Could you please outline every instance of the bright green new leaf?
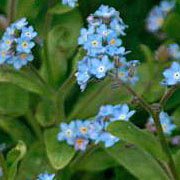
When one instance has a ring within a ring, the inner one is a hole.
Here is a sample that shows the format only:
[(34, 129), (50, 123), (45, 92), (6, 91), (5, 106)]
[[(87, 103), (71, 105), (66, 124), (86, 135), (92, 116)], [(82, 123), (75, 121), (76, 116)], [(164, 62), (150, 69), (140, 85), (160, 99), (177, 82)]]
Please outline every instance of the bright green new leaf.
[(68, 145), (64, 142), (60, 142), (57, 140), (57, 136), (59, 129), (60, 128), (51, 128), (53, 129), (48, 129), (46, 130), (44, 135), (45, 143), (46, 147), (47, 155), (53, 168), (57, 170), (64, 168), (71, 160), (75, 154), (75, 151), (73, 147)]
[(7, 158), (7, 180), (16, 180), (16, 178), (17, 168), (20, 161), (24, 156), (26, 153), (26, 146), (23, 141), (19, 141), (16, 147), (9, 152), (8, 151)]
[(157, 159), (161, 159), (166, 160), (165, 155), (162, 150), (160, 143), (158, 142), (156, 138), (149, 133), (142, 130), (137, 127), (130, 122), (117, 122), (110, 124), (108, 127), (108, 131), (115, 136), (116, 136), (122, 140), (126, 141), (126, 142), (134, 144), (138, 147), (145, 151), (149, 152), (152, 155)]

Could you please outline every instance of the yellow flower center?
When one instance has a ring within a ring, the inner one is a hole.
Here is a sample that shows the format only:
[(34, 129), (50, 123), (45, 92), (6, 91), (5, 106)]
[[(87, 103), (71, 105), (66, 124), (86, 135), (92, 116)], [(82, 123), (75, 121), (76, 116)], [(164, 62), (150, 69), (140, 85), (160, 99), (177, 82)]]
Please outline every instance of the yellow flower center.
[(124, 73), (120, 72), (118, 74), (119, 78), (120, 77), (124, 76)]
[(27, 56), (26, 54), (21, 54), (21, 60), (25, 60)]
[(94, 40), (94, 41), (91, 42), (92, 46), (97, 46), (98, 44), (98, 42)]
[(162, 25), (164, 21), (163, 18), (157, 18), (156, 21), (157, 26), (158, 25)]
[(76, 142), (79, 146), (80, 145), (83, 143), (83, 139), (77, 139)]
[(84, 134), (87, 132), (87, 128), (85, 127), (81, 127), (80, 130), (81, 133)]
[(7, 55), (6, 54), (4, 50), (3, 49), (2, 54), (3, 57)]
[(166, 131), (167, 129), (167, 127), (164, 123), (162, 126), (163, 131)]
[(22, 45), (23, 48), (26, 48), (28, 44), (25, 42), (23, 42)]
[(6, 44), (9, 45), (10, 44), (10, 40), (6, 40)]
[(109, 43), (110, 44), (112, 45), (115, 44), (115, 39), (111, 39)]

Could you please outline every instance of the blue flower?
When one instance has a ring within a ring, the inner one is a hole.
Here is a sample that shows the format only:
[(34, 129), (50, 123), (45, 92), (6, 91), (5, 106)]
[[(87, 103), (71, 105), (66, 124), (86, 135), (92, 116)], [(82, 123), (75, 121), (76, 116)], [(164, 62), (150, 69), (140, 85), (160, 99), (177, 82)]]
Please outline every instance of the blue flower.
[(91, 73), (97, 78), (99, 79), (105, 77), (107, 73), (107, 71), (111, 70), (113, 67), (113, 63), (109, 60), (107, 56), (103, 56), (101, 60), (93, 58), (93, 60), (92, 58), (90, 64), (90, 68), (89, 68)]
[(39, 175), (37, 180), (56, 180), (54, 179), (55, 175), (55, 174), (41, 174)]
[(104, 128), (100, 122), (95, 118), (95, 120), (94, 120), (89, 124), (89, 128), (88, 132), (89, 134), (89, 138), (92, 140), (96, 140), (102, 132), (103, 128)]
[(74, 6), (75, 8), (75, 5), (77, 1), (78, 0), (62, 0), (62, 4), (67, 5), (73, 8)]
[[(163, 130), (163, 133), (167, 135), (171, 135), (172, 131), (176, 128), (176, 125), (171, 122), (172, 120), (167, 113), (162, 111), (163, 112), (160, 112), (159, 116), (161, 125)], [(152, 117), (151, 116), (148, 120), (147, 125), (145, 125), (154, 131), (156, 131), (155, 125), (154, 125), (154, 121)], [(154, 127), (154, 130), (153, 128)]]
[(122, 105), (118, 105), (114, 106), (114, 108), (113, 113), (114, 111), (113, 116), (111, 119), (112, 123), (114, 121), (119, 121), (117, 120), (122, 121), (129, 121), (130, 117), (136, 112), (134, 110), (130, 111), (128, 105), (126, 104), (120, 104)]
[(99, 9), (94, 13), (96, 17), (97, 16), (107, 18), (109, 18), (116, 15), (117, 13), (115, 9), (111, 7), (111, 9), (109, 6), (101, 5)]
[(163, 112), (161, 112), (159, 116), (160, 118), (160, 122), (163, 129), (164, 134), (170, 135), (172, 131), (176, 128), (176, 125), (171, 123), (171, 119), (168, 115), (167, 113)]
[(20, 30), (28, 24), (27, 19), (25, 18), (23, 18), (14, 23), (12, 25), (19, 30)]
[(89, 136), (89, 129), (90, 121), (85, 120), (87, 121), (76, 120), (77, 136), (82, 137), (88, 138)]
[(167, 48), (169, 56), (175, 60), (180, 60), (180, 48), (178, 44), (169, 44)]
[(2, 40), (1, 47), (6, 48), (8, 50), (11, 48), (12, 44), (13, 43), (15, 39), (11, 36), (5, 35), (7, 36), (3, 36)]
[(19, 69), (23, 66), (27, 65), (30, 60), (31, 62), (34, 58), (32, 54), (22, 53), (18, 53), (17, 56), (13, 56), (12, 58), (8, 59), (7, 63), (10, 64), (12, 64), (14, 68), (18, 70)]
[(173, 0), (171, 1), (162, 1), (160, 4), (160, 6), (161, 10), (167, 13), (171, 11), (174, 7), (175, 5), (175, 1)]
[(106, 37), (111, 33), (113, 33), (113, 31), (106, 26), (108, 25), (102, 24), (97, 28), (97, 33), (101, 35), (102, 35), (103, 39), (106, 40)]
[(35, 43), (31, 41), (30, 41), (26, 38), (18, 38), (17, 41), (17, 45), (16, 49), (19, 53), (20, 52), (30, 53), (32, 48), (35, 46)]
[(124, 32), (125, 30), (128, 26), (124, 24), (123, 20), (120, 18), (118, 19), (113, 19), (110, 24), (110, 27), (114, 30), (117, 35), (122, 35), (123, 36), (127, 34)]
[(112, 33), (111, 33), (109, 34), (108, 34), (107, 38), (107, 42), (109, 45), (119, 47), (122, 43), (121, 39), (118, 39), (116, 34)]
[(83, 28), (81, 28), (80, 33), (80, 35), (78, 39), (78, 44), (82, 45), (85, 44), (86, 40), (87, 42), (88, 35), (93, 34), (95, 31), (94, 27), (90, 26), (92, 27), (87, 28), (89, 29)]
[(163, 73), (163, 74), (165, 78), (162, 82), (162, 85), (168, 85), (172, 86), (170, 85), (175, 85), (179, 83), (180, 81), (180, 66), (177, 62), (173, 62), (170, 68), (165, 70)]
[(31, 40), (37, 36), (37, 32), (35, 32), (32, 26), (28, 26), (30, 27), (23, 27), (22, 29), (21, 38), (28, 38), (26, 39)]
[(78, 61), (77, 66), (77, 71), (75, 75), (78, 83), (79, 84), (82, 91), (85, 89), (87, 82), (90, 78), (91, 76), (89, 73), (89, 59), (88, 57), (84, 57), (83, 60)]
[(76, 151), (81, 150), (81, 151), (85, 151), (86, 148), (89, 143), (89, 140), (85, 138), (81, 137), (79, 137), (75, 139), (74, 143), (74, 147)]
[(95, 144), (97, 144), (101, 142), (103, 142), (105, 146), (105, 148), (112, 147), (115, 143), (119, 141), (119, 138), (116, 137), (107, 132), (102, 132), (98, 138), (96, 139)]
[(72, 145), (74, 144), (74, 140), (75, 140), (77, 134), (76, 131), (77, 133), (76, 125), (75, 121), (71, 121), (71, 123), (69, 124), (61, 123), (60, 126), (60, 132), (58, 134), (57, 139), (60, 141), (66, 140), (68, 144)]
[(165, 16), (166, 17), (164, 13), (163, 12), (160, 7), (157, 6), (153, 8), (150, 13), (148, 17), (146, 22), (147, 28), (150, 32), (157, 32), (162, 26), (165, 20)]
[(91, 34), (87, 36), (87, 40), (85, 44), (84, 43), (84, 48), (87, 50), (93, 48), (102, 48), (102, 36), (98, 34)]

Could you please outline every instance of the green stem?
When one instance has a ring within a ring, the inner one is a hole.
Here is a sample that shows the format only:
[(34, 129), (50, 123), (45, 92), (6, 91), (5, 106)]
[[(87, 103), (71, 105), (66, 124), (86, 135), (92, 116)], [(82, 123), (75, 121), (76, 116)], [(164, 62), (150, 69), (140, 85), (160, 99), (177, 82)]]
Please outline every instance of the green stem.
[(31, 111), (28, 111), (26, 114), (26, 119), (28, 123), (32, 128), (34, 132), (40, 141), (42, 138), (43, 138), (41, 129), (39, 125)]
[(174, 86), (172, 87), (167, 89), (164, 94), (160, 101), (160, 107), (162, 107), (166, 104), (168, 100), (172, 95), (178, 88), (180, 86)]
[(9, 0), (7, 4), (7, 14), (8, 24), (12, 23), (15, 18), (16, 4), (16, 0)]
[(162, 127), (160, 122), (159, 113), (157, 110), (154, 110), (152, 116), (154, 120), (157, 130), (158, 137), (160, 141), (162, 148), (164, 151), (168, 159), (168, 165), (171, 171), (174, 178), (174, 180), (178, 180), (179, 179), (176, 171), (175, 164), (170, 151), (164, 135)]
[(120, 80), (118, 80), (120, 84), (120, 85), (124, 86), (129, 93), (133, 95), (137, 100), (137, 101), (141, 106), (143, 108), (149, 112), (152, 116), (154, 120), (157, 131), (158, 137), (160, 141), (162, 148), (167, 157), (168, 161), (168, 165), (170, 169), (173, 176), (174, 180), (178, 180), (179, 179), (176, 171), (175, 164), (173, 160), (172, 156), (167, 143), (165, 137), (163, 133), (163, 130), (160, 122), (159, 115), (159, 111), (161, 106), (165, 104), (168, 99), (176, 89), (175, 87), (168, 90), (162, 98), (160, 102), (157, 107), (159, 108), (153, 108), (147, 103), (146, 102), (143, 98), (138, 95), (137, 94), (133, 89), (122, 81)]

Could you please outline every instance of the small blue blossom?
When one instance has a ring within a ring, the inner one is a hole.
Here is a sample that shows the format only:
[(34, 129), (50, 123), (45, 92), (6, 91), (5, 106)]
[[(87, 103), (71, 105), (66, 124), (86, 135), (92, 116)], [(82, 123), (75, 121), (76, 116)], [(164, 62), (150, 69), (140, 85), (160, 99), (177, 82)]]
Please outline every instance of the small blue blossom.
[(122, 19), (120, 18), (118, 19), (113, 19), (110, 24), (110, 27), (114, 30), (117, 35), (122, 35), (123, 36), (127, 34), (124, 32), (125, 30), (128, 26), (125, 24), (124, 23)]
[(31, 40), (37, 36), (37, 32), (35, 32), (32, 26), (28, 26), (30, 27), (23, 27), (22, 29), (21, 38), (28, 38), (26, 39)]
[(90, 67), (90, 71), (95, 77), (99, 79), (105, 77), (107, 73), (107, 71), (111, 70), (113, 67), (113, 63), (109, 61), (108, 57), (107, 56), (103, 56), (101, 60), (93, 58), (92, 60), (91, 58)]
[(171, 11), (175, 6), (175, 1), (173, 0), (169, 1), (162, 1), (160, 4), (160, 6), (161, 10), (167, 13)]
[(163, 25), (168, 13), (174, 8), (175, 4), (175, 2), (173, 1), (163, 1), (157, 6), (153, 7), (149, 14), (146, 21), (146, 25), (148, 30), (149, 31), (154, 33), (159, 31), (162, 26)]
[(56, 180), (54, 179), (55, 175), (55, 174), (41, 174), (39, 175), (37, 180)]
[[(159, 116), (161, 125), (163, 130), (164, 134), (169, 135), (171, 135), (172, 131), (176, 128), (176, 125), (171, 122), (172, 120), (167, 113), (162, 111), (163, 112), (160, 112)], [(148, 120), (147, 125), (146, 125), (149, 129), (150, 127), (150, 130), (156, 131), (156, 129), (154, 125), (154, 121), (152, 117), (151, 116)]]
[(180, 60), (180, 48), (178, 44), (169, 44), (167, 48), (169, 56), (171, 57), (169, 58), (173, 58), (175, 60)]
[(89, 124), (89, 128), (88, 132), (89, 134), (89, 138), (92, 140), (96, 140), (102, 132), (104, 128), (100, 122), (96, 119)]
[(74, 142), (74, 147), (76, 151), (81, 150), (81, 151), (85, 151), (86, 148), (89, 143), (89, 140), (85, 138), (81, 137), (77, 138), (76, 138)]
[(34, 58), (32, 54), (24, 53), (18, 53), (17, 56), (13, 56), (13, 58), (10, 58), (7, 62), (8, 64), (12, 64), (14, 68), (14, 69), (18, 70), (23, 66), (27, 64), (28, 62), (33, 60)]
[(122, 43), (121, 39), (118, 39), (116, 34), (112, 33), (109, 33), (107, 37), (107, 42), (109, 45), (119, 47)]
[(122, 105), (118, 105), (114, 106), (114, 109), (113, 118), (111, 118), (111, 121), (118, 121), (116, 120), (123, 121), (129, 121), (130, 118), (133, 114), (134, 116), (135, 111), (134, 110), (130, 111), (128, 105), (126, 104), (120, 104)]
[(106, 26), (108, 25), (103, 24), (101, 25), (97, 28), (97, 33), (101, 35), (102, 35), (103, 39), (106, 40), (107, 36), (111, 33), (113, 33), (113, 31)]
[(112, 146), (117, 142), (119, 141), (119, 138), (116, 137), (107, 132), (104, 132), (96, 139), (95, 144), (97, 144), (101, 142), (103, 142), (105, 146), (105, 148), (111, 147)]
[(150, 32), (157, 32), (162, 26), (165, 20), (165, 15), (162, 11), (161, 8), (160, 8), (156, 6), (156, 7), (153, 8), (150, 13), (148, 17), (146, 22), (147, 28)]
[(8, 27), (7, 26), (6, 30), (3, 35), (1, 40), (0, 41), (0, 64), (6, 64), (11, 65), (15, 68), (14, 69), (18, 70), (22, 67), (26, 65), (27, 65), (28, 62), (33, 60), (34, 57), (33, 56), (31, 52), (32, 48), (36, 45), (35, 44), (33, 40), (36, 35), (37, 37), (37, 32), (35, 32), (32, 26), (26, 27), (26, 26), (28, 23), (26, 19), (27, 18), (23, 18), (18, 21), (13, 23)]
[(18, 39), (17, 40), (17, 45), (16, 49), (19, 53), (20, 52), (30, 53), (32, 48), (35, 46), (35, 43), (31, 41), (30, 41), (26, 38), (20, 38)]
[(94, 13), (96, 17), (97, 16), (107, 18), (109, 18), (116, 15), (117, 13), (115, 9), (113, 8), (109, 8), (108, 6), (102, 5), (101, 5), (99, 9)]
[(57, 139), (60, 141), (66, 140), (68, 144), (73, 145), (74, 143), (74, 141), (76, 137), (76, 131), (77, 131), (76, 127), (76, 123), (73, 121), (72, 120), (70, 124), (61, 123), (60, 128), (61, 130), (58, 134)]
[(71, 8), (75, 7), (77, 0), (62, 0), (62, 4), (70, 6)]
[(162, 85), (168, 85), (170, 86), (175, 85), (180, 83), (180, 65), (176, 62), (174, 62), (172, 63), (170, 68), (165, 70), (163, 73), (163, 74), (165, 78), (162, 82)]
[(89, 136), (89, 129), (90, 121), (85, 120), (87, 121), (76, 120), (77, 135), (77, 136), (82, 137), (88, 138)]
[(23, 18), (17, 21), (18, 22), (13, 23), (13, 26), (17, 28), (19, 30), (20, 30), (28, 24), (27, 19), (25, 18)]
[(81, 28), (80, 33), (80, 35), (78, 39), (78, 44), (82, 45), (86, 43), (88, 36), (89, 35), (94, 33), (95, 31), (94, 27), (89, 27), (89, 29), (83, 28)]

